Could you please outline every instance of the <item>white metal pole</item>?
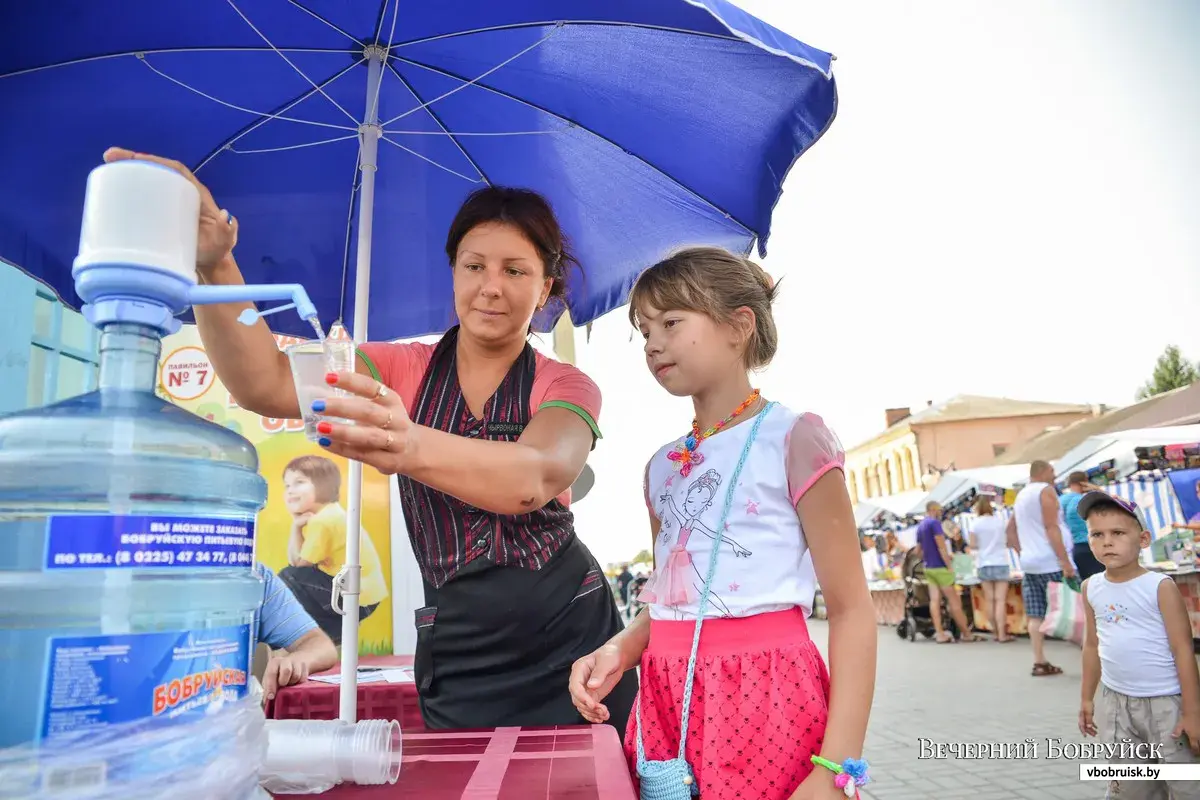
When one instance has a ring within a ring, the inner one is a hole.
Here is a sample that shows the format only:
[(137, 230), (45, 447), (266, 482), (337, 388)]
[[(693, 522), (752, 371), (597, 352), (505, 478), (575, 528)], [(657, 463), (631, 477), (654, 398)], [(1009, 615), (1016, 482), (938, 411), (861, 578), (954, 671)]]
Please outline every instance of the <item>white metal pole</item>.
[[(374, 44), (365, 48), (368, 72), (365, 101), (365, 119), (360, 128), (360, 163), (361, 181), (359, 193), (354, 317), (352, 335), (356, 345), (367, 341), (371, 257), (375, 183), (379, 140), (382, 134), (378, 121), (379, 90), (386, 54), (385, 49)], [(345, 579), (342, 591), (342, 657), (340, 695), (340, 720), (354, 724), (357, 720), (357, 676), (359, 641), (359, 600), (361, 567), (360, 544), (363, 466), (361, 462), (350, 460), (349, 466)]]

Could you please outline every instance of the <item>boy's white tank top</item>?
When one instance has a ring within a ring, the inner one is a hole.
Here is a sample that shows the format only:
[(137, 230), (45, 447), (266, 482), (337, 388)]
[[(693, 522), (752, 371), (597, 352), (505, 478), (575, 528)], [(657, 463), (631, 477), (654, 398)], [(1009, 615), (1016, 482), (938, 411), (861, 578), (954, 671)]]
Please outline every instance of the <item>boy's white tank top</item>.
[[(807, 543), (790, 498), (786, 463), (788, 435), (799, 415), (777, 403), (767, 412), (744, 465), (733, 498), (705, 618), (740, 617), (798, 607), (811, 614), (815, 590), (815, 575), (805, 559)], [(655, 545), (655, 564), (663, 565), (683, 529), (690, 531), (686, 547), (694, 567), (695, 602), (680, 606), (650, 605), (651, 618), (662, 620), (695, 620), (712, 551), (713, 537), (719, 524), (728, 485), (754, 423), (749, 419), (702, 442), (699, 449), (704, 459), (684, 478), (667, 455), (683, 438), (659, 449), (647, 469), (647, 499), (661, 526)]]
[(1170, 647), (1158, 600), (1159, 583), (1169, 577), (1159, 573), (1147, 572), (1136, 578), (1120, 583), (1109, 581), (1104, 573), (1095, 574), (1087, 580), (1087, 599), (1094, 613), (1099, 644), (1102, 683), (1112, 690), (1131, 697), (1148, 697), (1178, 695), (1181, 691), (1178, 671)]

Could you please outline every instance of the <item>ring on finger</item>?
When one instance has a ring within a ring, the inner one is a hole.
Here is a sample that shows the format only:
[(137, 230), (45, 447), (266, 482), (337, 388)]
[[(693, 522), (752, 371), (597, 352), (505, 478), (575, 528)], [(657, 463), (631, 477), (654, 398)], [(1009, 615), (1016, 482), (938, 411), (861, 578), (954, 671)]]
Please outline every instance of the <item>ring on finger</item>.
[(389, 410), (387, 416), (386, 420), (381, 427), (385, 430), (389, 429), (392, 422), (393, 416), (392, 411)]
[(374, 399), (378, 400), (383, 398), (387, 396), (388, 392), (387, 388), (380, 382), (378, 385), (378, 389)]
[(383, 447), (384, 450), (390, 451), (392, 447), (394, 440), (393, 434), (390, 432), (388, 432), (386, 441)]

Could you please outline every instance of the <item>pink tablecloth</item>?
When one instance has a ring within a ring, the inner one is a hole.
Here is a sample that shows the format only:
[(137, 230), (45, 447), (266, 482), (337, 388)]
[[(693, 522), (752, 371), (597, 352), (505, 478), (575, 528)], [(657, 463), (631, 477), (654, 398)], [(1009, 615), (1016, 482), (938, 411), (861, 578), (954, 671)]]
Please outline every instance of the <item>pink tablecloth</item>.
[[(360, 683), (357, 690), (357, 719), (396, 719), (404, 731), (424, 731), (415, 683), (379, 683)], [(310, 680), (303, 683), (281, 689), (267, 708), (267, 717), (273, 719), (336, 719), (339, 715), (340, 686)], [(363, 656), (360, 660), (361, 667), (383, 667), (412, 666), (413, 656)], [(337, 674), (341, 668), (336, 667), (324, 674)]]
[(607, 725), (545, 728), (502, 728), (478, 731), (405, 732), (403, 736), (403, 764), (397, 785), (366, 787), (343, 785), (320, 796), (333, 800), (384, 800), (392, 798), (420, 798), (424, 800), (637, 800), (616, 729)]

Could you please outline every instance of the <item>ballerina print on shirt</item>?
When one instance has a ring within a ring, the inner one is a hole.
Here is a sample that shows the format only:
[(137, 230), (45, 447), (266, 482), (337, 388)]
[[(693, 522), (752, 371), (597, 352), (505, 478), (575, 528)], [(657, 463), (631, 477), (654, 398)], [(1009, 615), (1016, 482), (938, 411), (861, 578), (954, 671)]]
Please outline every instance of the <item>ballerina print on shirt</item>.
[[(641, 596), (649, 602), (676, 607), (697, 602), (703, 591), (705, 576), (693, 562), (688, 551), (688, 543), (692, 533), (702, 533), (711, 540), (716, 540), (717, 533), (699, 518), (714, 505), (723, 478), (715, 469), (709, 469), (689, 484), (680, 509), (670, 491), (661, 493), (659, 514), (662, 524), (660, 535), (666, 544), (675, 539), (665, 563), (643, 590)], [(743, 558), (751, 556), (750, 551), (728, 536), (726, 532), (721, 541), (722, 548), (728, 547), (735, 557)], [(723, 617), (733, 616), (716, 591), (710, 591), (709, 602)]]

